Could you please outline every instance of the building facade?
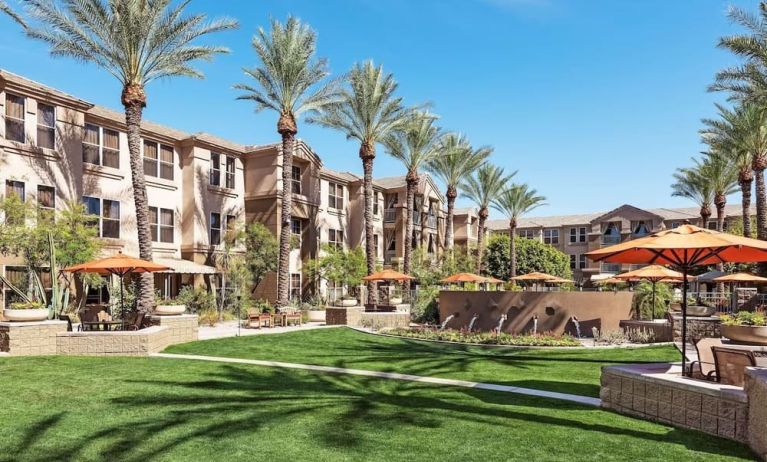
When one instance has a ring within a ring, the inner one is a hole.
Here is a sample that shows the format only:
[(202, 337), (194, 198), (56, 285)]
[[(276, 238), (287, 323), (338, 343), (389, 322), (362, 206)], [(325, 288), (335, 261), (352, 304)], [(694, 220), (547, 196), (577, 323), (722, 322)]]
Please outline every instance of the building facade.
[[(154, 259), (175, 271), (156, 275), (157, 286), (165, 295), (174, 296), (183, 284), (217, 284), (216, 257), (223, 249), (227, 229), (256, 221), (265, 224), (276, 236), (280, 234), (282, 190), (289, 187), (293, 198), (291, 229), (298, 242), (290, 257), (290, 295), (298, 299), (318, 290), (324, 294), (337, 289), (323, 282), (306, 280), (302, 266), (309, 259), (318, 257), (324, 244), (349, 248), (364, 245), (364, 196), (361, 176), (325, 169), (321, 158), (304, 141), (297, 140), (290, 185), (282, 185), (282, 156), (280, 143), (258, 146), (241, 145), (204, 133), (191, 134), (146, 121), (141, 126), (143, 163), (149, 204)], [(0, 69), (0, 197), (13, 193), (43, 209), (62, 210), (72, 201), (84, 203), (89, 213), (98, 217), (98, 235), (103, 241), (104, 255), (120, 252), (138, 255), (137, 233), (124, 115)], [(397, 265), (403, 253), (405, 204), (404, 176), (374, 180), (374, 240), (378, 262), (385, 265)], [(443, 199), (432, 179), (425, 174), (417, 192), (414, 241), (435, 255), (441, 251), (444, 226)], [(12, 280), (25, 273), (18, 258), (0, 256), (0, 271)], [(276, 299), (276, 275), (269, 275), (257, 289), (257, 296)], [(0, 307), (11, 301), (10, 290), (4, 287)]]

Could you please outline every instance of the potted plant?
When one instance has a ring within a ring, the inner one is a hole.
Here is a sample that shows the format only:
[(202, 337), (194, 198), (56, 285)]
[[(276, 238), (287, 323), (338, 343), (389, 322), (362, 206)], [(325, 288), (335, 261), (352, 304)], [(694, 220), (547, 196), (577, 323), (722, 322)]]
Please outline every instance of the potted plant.
[(721, 332), (723, 336), (737, 343), (742, 343), (763, 345), (767, 345), (767, 317), (762, 313), (757, 313), (746, 311), (741, 311), (734, 315), (725, 315), (721, 316)]
[(308, 322), (326, 322), (326, 315), (325, 304), (320, 297), (312, 297), (302, 304), (301, 309), (305, 314)]
[(168, 299), (164, 300), (159, 300), (154, 310), (153, 314), (158, 315), (164, 316), (173, 315), (179, 315), (183, 314), (186, 310), (186, 306), (182, 300), (176, 299)]
[(24, 322), (43, 321), (47, 319), (48, 315), (48, 311), (43, 304), (37, 301), (29, 301), (27, 302), (20, 302), (12, 303), (9, 308), (3, 309), (3, 316), (5, 320), (15, 322)]
[(338, 306), (347, 307), (352, 307), (357, 306), (357, 300), (356, 298), (349, 295), (345, 295), (339, 299), (336, 302)]

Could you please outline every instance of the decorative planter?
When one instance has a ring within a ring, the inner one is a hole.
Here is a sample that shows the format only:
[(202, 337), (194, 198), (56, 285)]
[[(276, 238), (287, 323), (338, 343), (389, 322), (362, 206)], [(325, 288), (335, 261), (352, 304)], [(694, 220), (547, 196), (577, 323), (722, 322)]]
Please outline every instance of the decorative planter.
[(357, 306), (357, 300), (355, 299), (341, 299), (335, 302), (337, 306), (348, 307), (352, 307)]
[(722, 325), (721, 330), (722, 336), (727, 338), (736, 343), (742, 343), (763, 345), (767, 345), (767, 327), (763, 326), (728, 325)]
[(307, 313), (308, 321), (311, 322), (326, 322), (326, 311), (324, 310), (308, 310)]
[(157, 305), (153, 313), (153, 314), (158, 315), (164, 316), (179, 315), (183, 314), (186, 310), (186, 305)]
[(389, 304), (392, 305), (398, 305), (402, 304), (403, 301), (402, 298), (396, 297), (389, 299)]
[(716, 308), (707, 306), (697, 305), (691, 305), (687, 307), (687, 315), (695, 317), (707, 317), (712, 315), (716, 312)]
[(3, 315), (5, 320), (13, 322), (26, 322), (43, 321), (47, 319), (48, 315), (48, 310), (44, 308), (40, 309), (3, 309)]

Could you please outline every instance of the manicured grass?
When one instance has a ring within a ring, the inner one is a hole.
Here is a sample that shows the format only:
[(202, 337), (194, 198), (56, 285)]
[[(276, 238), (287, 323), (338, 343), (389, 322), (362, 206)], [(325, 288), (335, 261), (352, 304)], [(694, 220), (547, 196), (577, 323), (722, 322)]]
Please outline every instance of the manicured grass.
[(480, 461), (513, 460), (536, 461), (570, 460), (597, 461), (638, 461), (747, 460), (753, 456), (744, 446), (696, 432), (677, 429), (565, 402), (486, 391), (387, 380), (249, 366), (155, 358), (108, 358), (42, 357), (34, 358), (0, 358), (0, 461), (82, 460), (87, 461), (223, 461), (227, 460), (302, 461)]
[(516, 349), (445, 344), (373, 335), (346, 328), (335, 328), (293, 332), (277, 335), (263, 335), (202, 341), (168, 347), (167, 352), (270, 360), (351, 368), (397, 372), (503, 384), (598, 397), (601, 367), (608, 364), (676, 361), (680, 358), (673, 346), (599, 349)]

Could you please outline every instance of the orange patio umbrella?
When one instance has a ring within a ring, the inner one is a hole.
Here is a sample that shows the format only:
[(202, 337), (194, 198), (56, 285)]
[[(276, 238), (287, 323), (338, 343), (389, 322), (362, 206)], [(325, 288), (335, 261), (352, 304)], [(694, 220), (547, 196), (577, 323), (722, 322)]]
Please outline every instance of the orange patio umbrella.
[(532, 272), (527, 274), (513, 277), (509, 279), (516, 281), (543, 282), (558, 279), (557, 277), (552, 275), (540, 272)]
[(617, 275), (614, 278), (629, 281), (646, 280), (652, 283), (652, 316), (655, 320), (656, 294), (656, 283), (669, 280), (683, 280), (683, 274), (677, 271), (672, 270), (660, 265), (649, 265), (642, 268)]
[(124, 276), (131, 273), (147, 273), (163, 271), (173, 271), (168, 267), (122, 254), (122, 251), (117, 254), (105, 258), (84, 263), (65, 268), (64, 271), (75, 273), (87, 273), (112, 274), (116, 275), (120, 278), (121, 306), (123, 306), (124, 298)]
[(619, 263), (672, 265), (681, 271), (683, 277), (682, 320), (682, 371), (686, 375), (686, 347), (687, 291), (688, 273), (694, 266), (709, 265), (730, 262), (738, 263), (767, 261), (767, 242), (724, 233), (686, 224), (676, 228), (657, 232), (645, 237), (634, 239), (615, 245), (591, 251), (586, 254), (591, 260)]
[(738, 273), (730, 274), (723, 276), (718, 277), (712, 280), (718, 283), (745, 283), (762, 284), (767, 283), (767, 278), (762, 277), (749, 273), (742, 272)]
[(488, 278), (471, 273), (462, 272), (451, 275), (440, 280), (440, 282), (445, 283), (484, 283), (489, 282)]
[(367, 281), (406, 281), (416, 279), (412, 276), (408, 275), (389, 269), (385, 269), (385, 270), (373, 273), (373, 274), (363, 277), (362, 280)]

